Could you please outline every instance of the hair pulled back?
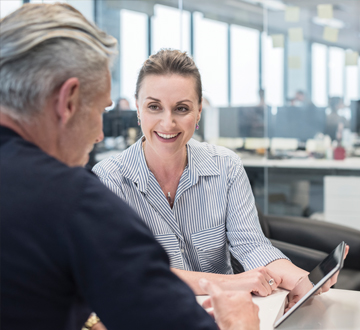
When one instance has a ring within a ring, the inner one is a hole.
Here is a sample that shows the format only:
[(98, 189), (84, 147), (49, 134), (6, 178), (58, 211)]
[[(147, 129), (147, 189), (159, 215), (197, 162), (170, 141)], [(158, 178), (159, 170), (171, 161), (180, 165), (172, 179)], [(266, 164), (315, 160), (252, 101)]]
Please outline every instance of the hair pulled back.
[(199, 104), (202, 102), (202, 89), (201, 78), (200, 73), (193, 60), (186, 52), (182, 52), (178, 50), (166, 49), (162, 49), (155, 54), (150, 56), (144, 63), (139, 73), (136, 85), (136, 89), (135, 96), (138, 100), (139, 91), (142, 83), (145, 77), (151, 75), (168, 75), (177, 74), (186, 77), (193, 77), (195, 81), (195, 86), (198, 97)]

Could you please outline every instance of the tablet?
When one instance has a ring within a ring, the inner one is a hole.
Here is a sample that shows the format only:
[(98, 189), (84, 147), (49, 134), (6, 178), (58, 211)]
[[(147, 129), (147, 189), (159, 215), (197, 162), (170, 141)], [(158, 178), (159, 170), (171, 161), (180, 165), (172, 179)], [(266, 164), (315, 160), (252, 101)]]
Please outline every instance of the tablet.
[[(345, 242), (342, 242), (317, 266), (311, 271), (308, 277), (313, 286), (296, 304), (276, 321), (273, 328), (277, 328), (281, 324), (312, 296), (323, 286), (325, 282), (329, 279), (338, 271), (343, 267), (345, 250), (346, 245)], [(301, 285), (303, 281), (301, 281), (294, 289)]]

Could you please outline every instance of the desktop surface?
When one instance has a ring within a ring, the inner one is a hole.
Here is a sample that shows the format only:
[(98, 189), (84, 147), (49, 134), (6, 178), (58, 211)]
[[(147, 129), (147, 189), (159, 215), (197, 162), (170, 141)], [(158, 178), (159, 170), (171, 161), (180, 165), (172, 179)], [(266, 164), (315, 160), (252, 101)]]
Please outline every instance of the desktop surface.
[[(287, 330), (300, 330), (304, 329), (311, 330), (360, 330), (360, 291), (355, 291), (334, 289), (330, 289), (328, 292), (315, 296), (300, 307), (294, 315), (276, 329)], [(260, 330), (274, 330), (273, 323), (282, 315), (285, 305), (285, 301), (288, 291), (280, 289), (276, 289), (269, 297), (263, 297), (253, 296), (253, 302), (259, 306)], [(208, 296), (197, 296), (198, 303), (201, 304)]]

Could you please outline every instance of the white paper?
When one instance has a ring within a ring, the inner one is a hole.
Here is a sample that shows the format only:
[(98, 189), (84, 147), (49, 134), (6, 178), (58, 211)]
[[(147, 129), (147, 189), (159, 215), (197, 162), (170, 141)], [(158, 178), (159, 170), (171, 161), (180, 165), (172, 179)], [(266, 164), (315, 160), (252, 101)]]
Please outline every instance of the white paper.
[(332, 19), (333, 17), (333, 5), (329, 4), (321, 4), (317, 6), (318, 16), (320, 18), (328, 19)]
[(288, 22), (298, 22), (300, 17), (300, 9), (299, 7), (287, 6), (285, 12), (285, 21)]
[(284, 35), (282, 34), (278, 34), (274, 35), (271, 35), (272, 39), (272, 42), (273, 48), (284, 48)]
[(288, 29), (289, 39), (292, 42), (302, 42), (303, 40), (303, 30), (300, 26), (299, 28), (290, 28)]
[(327, 26), (325, 26), (324, 29), (323, 35), (323, 39), (330, 42), (337, 42), (338, 40), (338, 38), (339, 30), (335, 28)]
[(291, 69), (300, 69), (301, 67), (301, 58), (298, 56), (289, 56), (288, 59), (288, 68)]
[[(252, 296), (253, 301), (259, 308), (260, 330), (274, 330), (273, 326), (276, 320), (283, 315), (285, 307), (286, 298), (288, 294), (288, 290), (279, 289), (275, 289), (271, 295), (266, 297)], [(200, 305), (210, 296), (196, 296), (197, 301)], [(208, 311), (212, 310), (211, 307)]]
[(344, 54), (346, 55), (345, 60), (345, 65), (348, 66), (357, 66), (358, 64), (359, 53), (357, 52), (352, 51), (348, 51)]

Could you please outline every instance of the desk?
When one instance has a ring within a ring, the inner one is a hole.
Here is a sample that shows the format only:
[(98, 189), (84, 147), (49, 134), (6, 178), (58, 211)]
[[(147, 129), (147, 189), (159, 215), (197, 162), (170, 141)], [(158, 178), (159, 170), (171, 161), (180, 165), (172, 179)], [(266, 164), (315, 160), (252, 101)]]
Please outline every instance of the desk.
[(264, 213), (267, 201), (267, 213), (277, 215), (308, 216), (314, 213), (324, 213), (324, 176), (355, 176), (360, 177), (360, 158), (350, 158), (340, 161), (336, 160), (316, 159), (309, 158), (305, 159), (285, 159), (281, 160), (269, 159), (262, 157), (250, 156), (244, 153), (243, 155), (239, 154), (251, 183), (257, 204)]
[[(330, 291), (319, 296), (315, 296), (303, 305), (278, 328), (280, 330), (298, 330), (303, 329), (312, 330), (331, 330), (335, 329), (342, 330), (360, 330), (360, 292), (346, 290), (330, 289)], [(267, 297), (261, 297), (253, 296), (253, 300), (259, 307), (260, 330), (274, 330), (273, 325), (275, 321), (282, 314), (284, 307), (284, 301), (288, 291), (282, 290), (276, 290), (273, 294)], [(197, 301), (201, 304), (207, 297), (205, 296), (198, 296)]]
[(242, 155), (238, 154), (242, 160), (244, 167), (255, 167), (282, 168), (287, 168), (310, 169), (337, 170), (351, 170), (360, 171), (360, 158), (347, 158), (343, 160), (338, 160), (316, 159), (311, 158), (303, 159), (288, 159), (278, 160), (262, 158), (258, 157), (258, 158), (242, 157)]

